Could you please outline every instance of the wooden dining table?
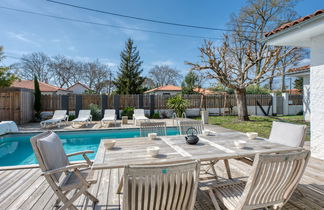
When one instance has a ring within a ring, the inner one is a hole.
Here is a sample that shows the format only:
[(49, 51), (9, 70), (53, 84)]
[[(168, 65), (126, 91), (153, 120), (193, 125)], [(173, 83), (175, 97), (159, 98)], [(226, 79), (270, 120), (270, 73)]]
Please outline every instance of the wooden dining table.
[[(183, 135), (167, 136), (160, 136), (155, 140), (150, 140), (146, 137), (122, 139), (116, 139), (116, 144), (113, 149), (109, 150), (105, 149), (104, 144), (106, 140), (102, 140), (100, 144), (95, 158), (92, 167), (93, 170), (120, 168), (133, 164), (171, 164), (181, 162), (188, 160), (213, 161), (233, 159), (236, 158), (253, 157), (258, 153), (277, 153), (303, 150), (299, 147), (291, 147), (270, 142), (265, 139), (259, 138), (251, 140), (243, 133), (234, 131), (232, 132), (218, 132), (207, 136), (199, 135), (199, 142), (194, 145), (187, 144)], [(152, 146), (156, 146), (160, 148), (159, 155), (155, 157), (152, 157), (147, 154), (147, 148)], [(234, 141), (242, 140), (246, 141), (245, 147), (241, 148), (236, 147)]]

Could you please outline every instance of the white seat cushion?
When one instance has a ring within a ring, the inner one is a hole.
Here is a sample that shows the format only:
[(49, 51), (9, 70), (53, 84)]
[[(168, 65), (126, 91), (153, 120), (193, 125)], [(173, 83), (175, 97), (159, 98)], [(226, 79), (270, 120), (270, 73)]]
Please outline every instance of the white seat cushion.
[(273, 122), (271, 132), (269, 137), (269, 141), (275, 143), (283, 144), (283, 145), (295, 147), (302, 147), (304, 143), (304, 139), (305, 135), (306, 127), (305, 125), (298, 125), (289, 123), (277, 122)]
[[(63, 147), (62, 143), (58, 136), (53, 132), (49, 134), (50, 135), (44, 137), (37, 140), (37, 146), (39, 150), (45, 166), (47, 170), (51, 170), (67, 166), (69, 163), (68, 159), (64, 150)], [(60, 177), (62, 173), (53, 174), (55, 178), (58, 183)]]

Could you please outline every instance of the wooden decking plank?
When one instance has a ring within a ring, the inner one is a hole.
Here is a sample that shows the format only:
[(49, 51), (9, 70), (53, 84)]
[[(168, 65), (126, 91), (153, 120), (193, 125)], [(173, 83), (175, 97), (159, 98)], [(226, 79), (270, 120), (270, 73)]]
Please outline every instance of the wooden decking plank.
[(12, 171), (12, 173), (10, 173), (2, 180), (1, 180), (2, 182), (0, 183), (1, 185), (0, 191), (0, 195), (5, 191), (14, 183), (15, 183), (16, 180), (18, 180), (30, 171), (30, 170), (19, 170), (15, 171)]
[(32, 207), (39, 199), (45, 192), (49, 187), (49, 186), (46, 180), (44, 179), (42, 183), (26, 201), (18, 208), (21, 209), (31, 209)]
[(107, 209), (120, 209), (120, 205), (119, 194), (117, 194), (117, 190), (119, 182), (120, 182), (120, 178), (118, 175), (118, 169), (111, 169), (110, 180), (109, 188), (109, 192), (107, 202)]
[[(28, 199), (39, 187), (45, 181), (44, 178), (39, 176), (39, 172), (38, 174), (36, 171), (35, 178), (29, 179), (25, 184), (24, 182), (25, 187), (21, 186), (23, 187), (19, 188), (20, 194), (17, 198), (14, 199), (14, 202), (11, 203), (10, 206), (7, 207), (10, 209), (18, 209), (18, 207)], [(9, 196), (12, 197), (12, 195)], [(3, 207), (5, 207), (4, 205)]]
[(98, 180), (98, 185), (99, 185), (97, 194), (97, 198), (99, 201), (96, 206), (95, 209), (107, 209), (107, 196), (109, 188), (109, 183), (110, 183), (109, 179), (111, 170), (102, 170), (102, 172), (100, 180)]
[[(97, 195), (98, 190), (100, 183), (101, 176), (102, 174), (102, 170), (95, 170), (93, 175), (93, 179), (97, 180), (97, 183), (91, 186), (89, 190), (88, 191), (93, 195), (96, 197)], [(92, 202), (84, 196), (83, 197), (82, 204), (80, 202), (79, 205), (82, 205), (82, 210), (83, 209), (87, 209), (91, 210), (93, 209), (93, 205)]]
[(36, 179), (34, 178), (38, 176), (33, 176), (38, 172), (34, 170), (28, 170), (26, 174), (19, 179), (15, 180), (12, 180), (9, 187), (5, 191), (0, 194), (0, 206), (3, 206), (7, 200), (7, 198), (11, 200), (14, 199), (17, 194), (17, 193), (21, 193), (22, 188), (25, 186), (24, 183), (28, 182), (29, 179)]
[(53, 191), (52, 188), (48, 187), (46, 190), (39, 198), (32, 207), (31, 209), (35, 210), (44, 209), (45, 209), (46, 204), (48, 203), (51, 198), (55, 196)]

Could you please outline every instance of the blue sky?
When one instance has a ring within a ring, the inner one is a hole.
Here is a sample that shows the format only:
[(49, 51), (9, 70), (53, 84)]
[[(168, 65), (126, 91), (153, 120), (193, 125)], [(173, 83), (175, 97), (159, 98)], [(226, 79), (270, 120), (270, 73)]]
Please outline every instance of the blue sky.
[[(6, 55), (11, 56), (6, 59), (5, 63), (10, 64), (18, 61), (15, 57), (34, 52), (43, 52), (51, 56), (61, 54), (80, 61), (89, 61), (97, 59), (111, 66), (115, 73), (119, 64), (120, 53), (127, 38), (132, 37), (140, 52), (141, 57), (144, 62), (143, 66), (145, 75), (152, 66), (159, 64), (167, 64), (185, 74), (188, 68), (183, 61), (197, 61), (199, 54), (198, 48), (204, 39), (168, 36), (128, 30), (71, 22), (45, 17), (5, 10), (0, 8), (0, 24), (1, 28), (0, 39), (0, 45), (4, 46)], [(231, 14), (238, 12), (245, 2), (240, 0), (207, 0), (203, 1), (173, 0), (154, 1), (150, 0), (121, 0), (115, 1), (109, 0), (66, 0), (66, 2), (86, 7), (120, 13), (128, 15), (179, 23), (219, 28), (226, 28)], [(0, 0), (0, 6), (33, 11), (48, 14), (107, 24), (151, 30), (211, 37), (221, 37), (222, 32), (183, 28), (139, 21), (82, 10), (59, 5), (43, 0)], [(324, 7), (323, 0), (302, 0), (297, 7), (297, 11), (301, 17)]]

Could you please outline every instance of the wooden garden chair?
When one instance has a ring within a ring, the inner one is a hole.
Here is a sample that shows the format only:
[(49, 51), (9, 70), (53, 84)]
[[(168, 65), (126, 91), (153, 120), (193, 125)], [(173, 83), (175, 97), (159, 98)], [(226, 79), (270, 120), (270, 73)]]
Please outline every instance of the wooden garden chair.
[(200, 166), (198, 161), (187, 162), (169, 165), (140, 165), (126, 166), (124, 170), (124, 182), (123, 205), (123, 210), (138, 209), (162, 210), (167, 209), (179, 209), (192, 210), (195, 204), (198, 185), (199, 171)]
[[(305, 125), (291, 124), (293, 123), (278, 122), (274, 121), (272, 125), (272, 127), (269, 138), (267, 141), (274, 143), (280, 144), (293, 147), (303, 147), (305, 141), (306, 135), (307, 126)], [(237, 160), (239, 160), (244, 162), (250, 165), (253, 165), (253, 158), (248, 157), (250, 158), (241, 158)]]
[[(202, 121), (194, 120), (185, 120), (181, 121), (178, 121), (178, 125), (180, 133), (180, 135), (186, 135), (187, 130), (190, 128), (194, 128), (196, 129), (198, 134), (202, 134), (204, 129), (204, 125)], [(216, 179), (218, 179), (218, 177), (215, 169), (214, 166), (218, 161), (207, 161), (209, 162), (204, 162), (200, 165), (204, 166), (208, 166), (204, 170), (207, 174), (209, 170), (212, 170), (213, 176)], [(228, 177), (228, 178), (232, 179), (229, 163), (227, 159), (226, 160), (225, 158), (224, 163)]]
[[(93, 164), (86, 155), (86, 153), (93, 153), (93, 151), (89, 151), (79, 152), (67, 155), (66, 154), (63, 148), (62, 143), (58, 136), (54, 132), (48, 131), (30, 138), (31, 144), (43, 175), (56, 195), (58, 196), (57, 204), (61, 201), (63, 202), (63, 206), (59, 208), (60, 210), (67, 209), (77, 209), (72, 203), (83, 194), (89, 198), (94, 204), (99, 201), (91, 194), (86, 190), (97, 181), (88, 179), (87, 178), (91, 171), (89, 167)], [(74, 164), (70, 164), (68, 157), (75, 155), (83, 155), (86, 161), (85, 163)], [(74, 189), (75, 191), (71, 198), (67, 198), (67, 194)]]
[(165, 136), (167, 135), (166, 128), (166, 122), (140, 122), (140, 136), (143, 137), (147, 137), (149, 133), (157, 133), (158, 136)]
[(296, 188), (303, 174), (311, 153), (308, 151), (302, 151), (300, 152), (282, 154), (257, 154), (253, 166), (253, 170), (246, 183), (242, 182), (235, 183), (234, 181), (228, 183), (215, 185), (212, 187), (207, 187), (209, 194), (216, 209), (220, 210), (220, 207), (216, 198), (220, 201), (230, 210), (241, 210), (265, 208), (270, 207), (274, 209), (281, 209), (287, 202)]

